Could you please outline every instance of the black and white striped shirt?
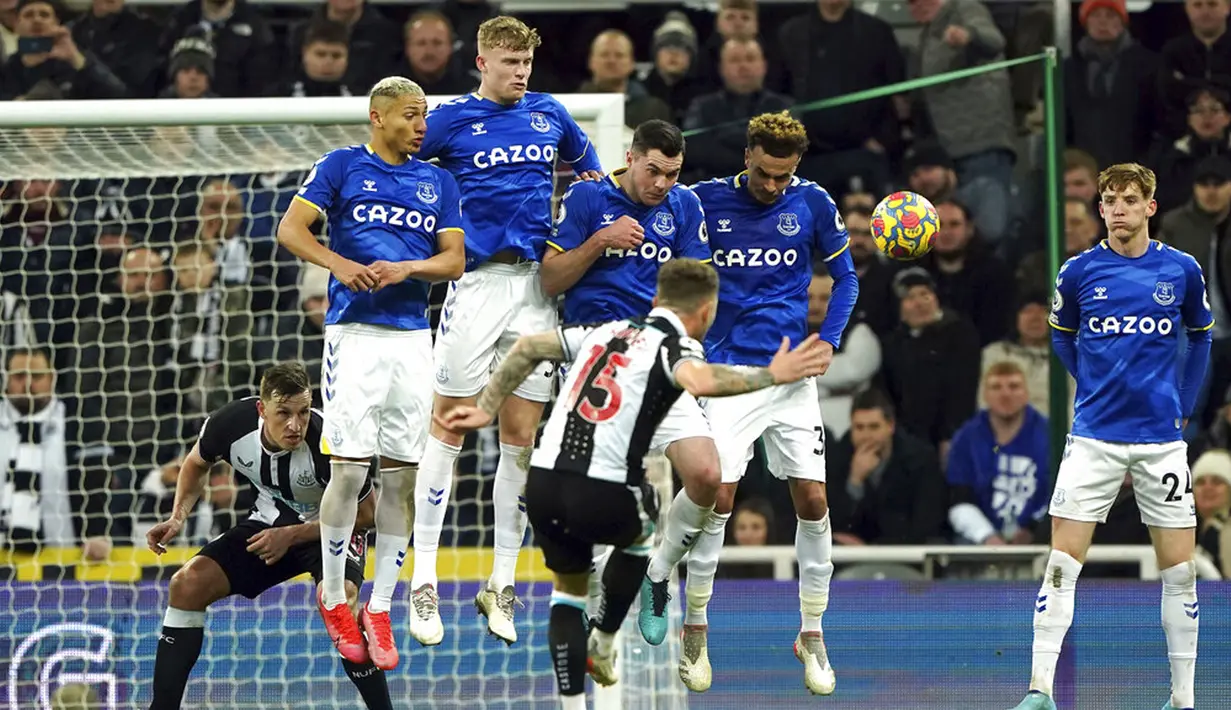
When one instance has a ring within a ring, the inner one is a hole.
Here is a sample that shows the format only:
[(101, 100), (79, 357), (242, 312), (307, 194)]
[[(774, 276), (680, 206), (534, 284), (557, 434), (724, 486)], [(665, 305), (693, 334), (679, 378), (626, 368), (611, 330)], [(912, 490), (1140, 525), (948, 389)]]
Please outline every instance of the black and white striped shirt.
[[(274, 526), (290, 525), (313, 519), (317, 516), (321, 498), (330, 476), (329, 456), (320, 451), (323, 422), (322, 414), (314, 408), (311, 412), (307, 431), (301, 443), (295, 449), (271, 452), (261, 442), (263, 422), (257, 409), (258, 397), (250, 397), (233, 402), (219, 409), (204, 422), (198, 442), (199, 455), (210, 465), (221, 459), (227, 461), (236, 472), (250, 480), (259, 494), (248, 518)], [(366, 498), (373, 488), (370, 475), (359, 494), (359, 500)]]
[(704, 362), (703, 345), (687, 335), (684, 327), (674, 312), (658, 307), (647, 316), (598, 325), (561, 328), (558, 332), (569, 365), (568, 375), (530, 463), (536, 467), (580, 474), (591, 478), (637, 486), (644, 476), (644, 459), (657, 428), (682, 393), (673, 375), (678, 366), (689, 359)]

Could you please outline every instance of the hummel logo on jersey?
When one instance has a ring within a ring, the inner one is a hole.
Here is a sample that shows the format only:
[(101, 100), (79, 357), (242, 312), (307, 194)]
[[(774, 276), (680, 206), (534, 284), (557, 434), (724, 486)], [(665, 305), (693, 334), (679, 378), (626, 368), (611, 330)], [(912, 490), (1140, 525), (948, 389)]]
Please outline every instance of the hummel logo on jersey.
[(615, 215), (605, 213), (599, 226), (609, 226), (614, 223)]
[(717, 232), (724, 233), (728, 233), (732, 232), (731, 226), (731, 219), (719, 219)]
[(472, 135), (475, 136), (487, 134), (482, 122), (478, 122), (471, 124), (472, 131)]
[(793, 213), (783, 213), (779, 215), (777, 229), (782, 235), (790, 237), (796, 235), (802, 230), (797, 215)]
[(369, 192), (376, 192), (377, 190), (375, 180), (363, 180), (363, 190)]
[(1098, 286), (1100, 287), (1095, 287), (1095, 294), (1093, 298), (1095, 300), (1105, 300), (1108, 298), (1107, 293), (1107, 287)]

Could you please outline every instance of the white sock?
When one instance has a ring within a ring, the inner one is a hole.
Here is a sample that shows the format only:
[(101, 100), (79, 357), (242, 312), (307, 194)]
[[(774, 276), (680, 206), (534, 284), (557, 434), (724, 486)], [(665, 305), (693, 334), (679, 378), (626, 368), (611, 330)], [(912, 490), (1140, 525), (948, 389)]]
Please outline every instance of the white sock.
[(358, 505), (357, 497), (367, 477), (369, 466), (368, 462), (332, 460), (330, 465), (331, 474), (319, 506), (319, 512), (322, 558), (323, 603), (329, 609), (346, 602), (345, 585), (345, 568), (350, 541), (354, 531)]
[(713, 592), (713, 585), (720, 554), (724, 541), (725, 528), (732, 513), (714, 512), (704, 524), (699, 538), (694, 545), (688, 555), (685, 593), (687, 604), (684, 624), (689, 625), (707, 625), (707, 608)]
[(409, 539), (413, 502), (409, 497), (413, 490), (416, 470), (415, 466), (381, 469), (381, 482), (376, 510), (376, 522), (375, 569), (372, 592), (368, 604), (369, 609), (376, 613), (388, 612), (391, 606), (392, 595), (401, 572)]
[(494, 566), (489, 582), (490, 588), (498, 591), (514, 584), (516, 565), (527, 527), (524, 492), (529, 468), (529, 455), (533, 447), (514, 446), (502, 442), (493, 491), (494, 523)]
[(1032, 653), (1032, 672), (1030, 690), (1040, 691), (1050, 697), (1054, 694), (1054, 678), (1063, 640), (1072, 622), (1074, 610), (1075, 586), (1083, 565), (1066, 553), (1052, 549), (1047, 562), (1044, 579), (1035, 601), (1034, 634)]
[(203, 628), (205, 624), (206, 612), (202, 611), (187, 611), (168, 606), (165, 611), (163, 625), (169, 628)]
[(1195, 565), (1191, 560), (1161, 571), (1162, 585), (1161, 617), (1166, 640), (1171, 671), (1171, 704), (1177, 708), (1194, 708), (1194, 677), (1197, 652), (1199, 623)]
[(821, 632), (821, 621), (828, 604), (830, 583), (834, 568), (832, 561), (833, 544), (829, 518), (828, 514), (819, 521), (798, 519), (795, 544), (799, 569), (799, 592), (802, 632)]
[(713, 511), (713, 505), (702, 507), (693, 502), (687, 495), (686, 490), (681, 490), (672, 502), (662, 540), (651, 561), (647, 574), (651, 581), (658, 582), (665, 581), (694, 543), (701, 532), (703, 526)]
[(561, 696), (562, 706), (562, 710), (586, 710), (586, 696), (584, 692), (579, 694), (570, 696)]
[(424, 584), (437, 585), (437, 553), (442, 529), (450, 498), (455, 465), (461, 451), (460, 447), (449, 445), (430, 435), (420, 465), (414, 489), (415, 518), (414, 523), (414, 555), (411, 588), (416, 590)]

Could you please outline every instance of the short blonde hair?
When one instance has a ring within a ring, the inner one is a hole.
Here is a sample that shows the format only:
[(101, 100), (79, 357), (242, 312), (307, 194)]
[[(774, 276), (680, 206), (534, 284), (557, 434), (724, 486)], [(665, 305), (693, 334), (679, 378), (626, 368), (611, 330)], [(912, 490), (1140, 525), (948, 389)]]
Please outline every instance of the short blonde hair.
[(685, 313), (692, 313), (704, 304), (717, 298), (719, 285), (718, 273), (712, 266), (699, 260), (690, 258), (678, 258), (667, 261), (659, 270), (657, 281), (657, 299), (660, 306), (676, 309)]
[(984, 381), (988, 380), (993, 377), (1004, 376), (1020, 376), (1025, 379), (1026, 373), (1019, 363), (1009, 360), (1002, 360), (992, 364), (984, 375)]
[(541, 44), (541, 39), (537, 31), (515, 17), (507, 16), (498, 16), (482, 23), (479, 28), (477, 38), (480, 52), (491, 49), (503, 49), (515, 52), (532, 51)]
[(395, 99), (407, 97), (426, 98), (425, 93), (420, 85), (410, 79), (400, 76), (388, 76), (376, 83), (369, 92), (370, 106), (378, 99)]
[(1157, 183), (1155, 173), (1150, 169), (1138, 163), (1123, 163), (1113, 165), (1103, 170), (1098, 176), (1098, 191), (1100, 195), (1109, 190), (1118, 192), (1125, 190), (1131, 186), (1135, 186), (1139, 188), (1143, 197), (1147, 200), (1153, 199)]
[(803, 124), (791, 116), (788, 111), (773, 113), (767, 113), (756, 116), (750, 120), (747, 131), (747, 145), (749, 149), (760, 147), (771, 156), (782, 158), (793, 156), (803, 156), (809, 145), (807, 133)]

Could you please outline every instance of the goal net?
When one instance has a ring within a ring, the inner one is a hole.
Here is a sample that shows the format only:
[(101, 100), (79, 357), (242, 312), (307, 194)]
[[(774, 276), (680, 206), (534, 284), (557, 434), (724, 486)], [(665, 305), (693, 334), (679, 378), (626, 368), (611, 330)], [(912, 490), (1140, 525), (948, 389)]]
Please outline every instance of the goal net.
[[(276, 244), (276, 226), (313, 161), (332, 148), (367, 141), (366, 98), (171, 101), (9, 102), (0, 114), (0, 343), (4, 347), (7, 386), (0, 436), (4, 465), (0, 502), (0, 681), (8, 708), (50, 708), (75, 697), (92, 697), (104, 708), (146, 708), (169, 577), (206, 541), (244, 516), (254, 493), (222, 467), (211, 472), (210, 487), (176, 547), (158, 559), (144, 547), (144, 532), (169, 513), (179, 461), (208, 412), (233, 398), (253, 394), (262, 370), (274, 361), (299, 359), (319, 378), (326, 274), (303, 266)], [(537, 549), (526, 548), (519, 567), (519, 642), (511, 648), (488, 636), (471, 603), (492, 565), (492, 482), (499, 451), (494, 429), (467, 438), (442, 541), (439, 563), (445, 642), (423, 650), (409, 638), (406, 586), (395, 597), (403, 664), (388, 677), (396, 706), (427, 708), (551, 708), (557, 703), (547, 633), (550, 578)], [(361, 705), (326, 636), (306, 578), (268, 591), (256, 601), (230, 597), (209, 610), (205, 645), (185, 697), (186, 708), (353, 708)], [(684, 692), (674, 672), (677, 639), (653, 649), (641, 643), (634, 621), (621, 641), (623, 682), (594, 698), (600, 708), (684, 708)], [(559, 97), (588, 132), (607, 170), (621, 165), (626, 144), (622, 96), (575, 95)], [(47, 351), (51, 363), (23, 354), (29, 346)]]

